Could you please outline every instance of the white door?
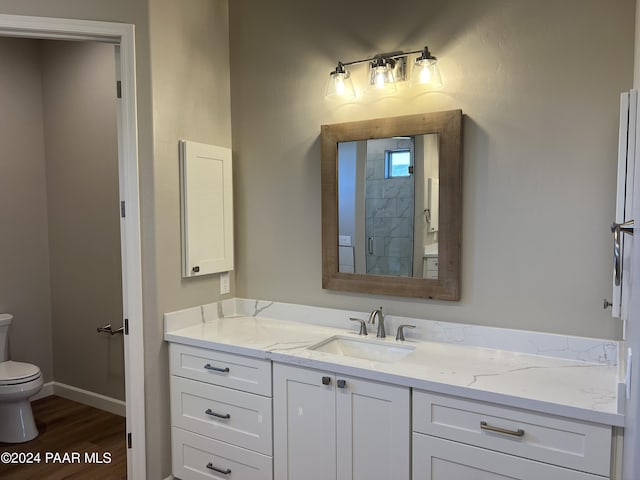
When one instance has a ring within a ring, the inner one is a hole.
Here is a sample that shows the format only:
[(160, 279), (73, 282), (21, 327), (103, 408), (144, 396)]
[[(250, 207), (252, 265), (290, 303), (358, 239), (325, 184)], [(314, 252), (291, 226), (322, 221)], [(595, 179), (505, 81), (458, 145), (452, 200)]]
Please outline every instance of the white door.
[(409, 388), (389, 385), (361, 379), (336, 375), (336, 402), (337, 474), (338, 480), (410, 480), (410, 393)]
[[(636, 294), (640, 280), (640, 249), (638, 245), (640, 235), (634, 225), (634, 233), (632, 240), (636, 248), (633, 248), (631, 259), (631, 285), (635, 287), (635, 291), (630, 285), (629, 310), (626, 325), (626, 353), (627, 360), (626, 383), (627, 396), (626, 405), (624, 435), (622, 480), (635, 480), (640, 478), (640, 432), (640, 366), (638, 361), (640, 357), (640, 296)], [(632, 219), (640, 219), (640, 195), (634, 195), (632, 206)], [(634, 170), (634, 185), (640, 185), (640, 168)], [(636, 144), (636, 162), (640, 154), (639, 149), (640, 145)], [(640, 144), (640, 135), (636, 135), (636, 142)]]
[(274, 466), (274, 478), (281, 480), (336, 480), (336, 423), (335, 400), (335, 376), (324, 372), (278, 364), (274, 364), (273, 369)]
[(144, 353), (142, 315), (142, 284), (139, 189), (137, 149), (137, 130), (134, 26), (130, 24), (57, 18), (37, 17), (18, 15), (0, 15), (0, 35), (16, 37), (69, 40), (93, 40), (119, 45), (118, 72), (122, 82), (122, 96), (118, 112), (118, 140), (120, 195), (124, 214), (121, 220), (121, 243), (124, 316), (128, 327), (124, 342), (125, 352), (125, 382), (128, 444), (127, 455), (127, 465), (128, 479), (146, 479), (145, 434)]

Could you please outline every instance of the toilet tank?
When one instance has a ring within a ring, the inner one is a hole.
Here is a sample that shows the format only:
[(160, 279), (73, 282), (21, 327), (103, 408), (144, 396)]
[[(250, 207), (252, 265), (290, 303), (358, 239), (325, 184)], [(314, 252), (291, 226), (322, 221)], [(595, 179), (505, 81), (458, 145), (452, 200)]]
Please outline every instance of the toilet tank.
[(13, 318), (11, 314), (0, 313), (0, 361), (4, 361), (8, 360), (8, 339), (9, 327)]

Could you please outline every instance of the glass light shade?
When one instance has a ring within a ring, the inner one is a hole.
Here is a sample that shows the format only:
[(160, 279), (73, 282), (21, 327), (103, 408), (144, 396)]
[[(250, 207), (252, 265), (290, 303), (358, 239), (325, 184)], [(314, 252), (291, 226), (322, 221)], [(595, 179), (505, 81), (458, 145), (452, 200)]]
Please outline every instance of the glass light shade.
[(325, 98), (330, 99), (342, 99), (346, 100), (356, 98), (355, 91), (349, 72), (345, 70), (342, 72), (333, 71), (330, 75), (325, 90)]
[(414, 86), (419, 85), (429, 90), (441, 89), (443, 85), (442, 80), (436, 60), (432, 58), (418, 58), (415, 62), (412, 72), (410, 86)]
[(386, 64), (384, 65), (376, 66), (372, 66), (370, 70), (370, 90), (375, 91), (382, 91), (386, 93), (395, 93), (397, 89), (394, 73), (390, 65)]

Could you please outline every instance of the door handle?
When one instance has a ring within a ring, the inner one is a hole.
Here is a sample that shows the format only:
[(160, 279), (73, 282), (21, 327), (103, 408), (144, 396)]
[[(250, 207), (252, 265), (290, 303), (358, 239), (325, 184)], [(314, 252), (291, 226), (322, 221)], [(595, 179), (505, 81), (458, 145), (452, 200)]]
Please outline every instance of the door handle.
[(634, 219), (623, 223), (612, 223), (611, 229), (614, 239), (614, 252), (613, 256), (614, 264), (614, 280), (615, 286), (620, 286), (622, 273), (621, 241), (620, 232), (633, 235), (634, 227)]
[(369, 255), (373, 255), (374, 251), (373, 242), (373, 237), (368, 237), (367, 242), (368, 246), (367, 244), (368, 253)]
[(124, 325), (119, 328), (115, 330), (113, 330), (111, 324), (107, 324), (102, 327), (98, 327), (97, 329), (97, 333), (109, 333), (110, 335), (123, 334), (124, 332)]

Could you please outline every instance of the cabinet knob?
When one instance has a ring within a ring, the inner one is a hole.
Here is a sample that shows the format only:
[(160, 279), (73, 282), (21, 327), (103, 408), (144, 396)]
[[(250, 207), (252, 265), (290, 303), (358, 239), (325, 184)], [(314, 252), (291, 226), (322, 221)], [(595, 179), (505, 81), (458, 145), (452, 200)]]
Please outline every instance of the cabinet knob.
[(345, 388), (346, 384), (346, 381), (342, 379), (338, 379), (340, 380), (337, 380), (337, 387), (340, 388)]
[(323, 376), (322, 379), (322, 384), (325, 385), (329, 385), (331, 382), (331, 377), (327, 376)]

